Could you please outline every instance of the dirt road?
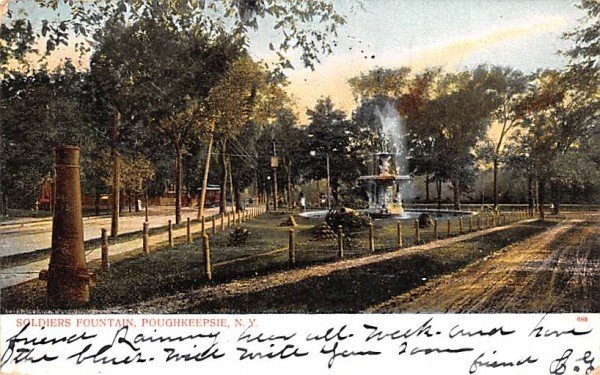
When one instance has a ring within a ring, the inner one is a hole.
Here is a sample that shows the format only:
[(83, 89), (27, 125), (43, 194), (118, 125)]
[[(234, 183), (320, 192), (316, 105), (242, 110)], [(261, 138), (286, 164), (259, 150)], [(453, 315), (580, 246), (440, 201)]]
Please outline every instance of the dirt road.
[(557, 226), (513, 246), (509, 246), (493, 256), (470, 265), (459, 271), (431, 281), (420, 287), (368, 309), (369, 312), (454, 312), (465, 313), (488, 312), (563, 312), (600, 311), (600, 217), (591, 215), (583, 219), (567, 219)]

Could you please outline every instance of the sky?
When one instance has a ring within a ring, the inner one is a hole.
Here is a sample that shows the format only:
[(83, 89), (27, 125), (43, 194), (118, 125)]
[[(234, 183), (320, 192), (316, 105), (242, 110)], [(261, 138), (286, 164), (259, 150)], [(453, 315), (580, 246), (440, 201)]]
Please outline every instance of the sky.
[[(390, 68), (408, 66), (417, 71), (433, 66), (441, 66), (448, 71), (470, 68), (482, 63), (506, 65), (528, 72), (541, 68), (561, 68), (568, 61), (556, 51), (569, 49), (570, 42), (561, 39), (562, 34), (576, 26), (583, 13), (575, 7), (577, 1), (563, 0), (333, 0), (334, 6), (347, 17), (347, 24), (340, 28), (333, 54), (322, 58), (322, 62), (316, 66), (314, 71), (295, 64), (298, 68), (286, 72), (290, 82), (288, 90), (293, 97), (301, 122), (306, 122), (306, 109), (313, 107), (320, 96), (331, 96), (335, 105), (349, 113), (357, 106), (346, 80), (352, 77), (377, 67)], [(274, 57), (267, 44), (278, 37), (271, 27), (272, 20), (266, 19), (260, 24), (259, 31), (251, 35), (250, 53), (256, 58), (271, 61)], [(26, 6), (32, 18), (38, 18), (45, 15), (35, 6)], [(72, 55), (71, 51), (63, 50), (52, 56), (54, 60)], [(356, 1), (361, 1), (365, 10), (351, 10)], [(25, 4), (28, 0), (11, 0)], [(8, 0), (0, 0), (0, 6)], [(80, 62), (86, 64), (86, 58)]]
[[(289, 90), (294, 97), (301, 119), (306, 120), (305, 111), (314, 105), (320, 96), (331, 96), (336, 105), (350, 113), (357, 105), (346, 81), (350, 78), (377, 67), (390, 68), (408, 66), (417, 71), (433, 66), (441, 66), (448, 71), (470, 68), (482, 63), (506, 65), (528, 72), (541, 68), (561, 68), (568, 61), (556, 51), (570, 48), (570, 41), (561, 40), (562, 34), (576, 26), (583, 13), (574, 6), (578, 2), (563, 0), (364, 0), (365, 10), (348, 14), (348, 23), (341, 28), (334, 53), (324, 58), (314, 71), (302, 68), (289, 72), (290, 85)], [(268, 59), (267, 53), (256, 46), (255, 57)], [(269, 38), (266, 32), (256, 37), (257, 42)], [(346, 10), (348, 1), (334, 1)]]

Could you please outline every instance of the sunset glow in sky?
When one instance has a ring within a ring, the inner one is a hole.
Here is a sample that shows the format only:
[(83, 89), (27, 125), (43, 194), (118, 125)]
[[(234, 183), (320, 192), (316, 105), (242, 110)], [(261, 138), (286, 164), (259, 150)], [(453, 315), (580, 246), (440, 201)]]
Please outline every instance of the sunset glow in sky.
[[(349, 14), (348, 23), (341, 30), (333, 55), (325, 57), (315, 70), (299, 69), (290, 72), (290, 93), (294, 96), (302, 119), (307, 107), (312, 107), (319, 96), (331, 96), (335, 104), (348, 112), (357, 106), (346, 80), (376, 67), (390, 68), (410, 65), (416, 71), (432, 66), (441, 66), (448, 70), (467, 68), (483, 63), (503, 65), (509, 65), (528, 72), (541, 68), (560, 68), (567, 60), (556, 52), (569, 48), (569, 41), (561, 40), (561, 35), (575, 26), (582, 15), (575, 6), (576, 2), (561, 0), (534, 0), (524, 1), (496, 0), (479, 1), (475, 0), (423, 1), (365, 0), (365, 10)], [(259, 52), (256, 57), (267, 57)]]
[[(302, 67), (298, 63), (296, 70), (287, 71), (290, 82), (289, 92), (293, 95), (301, 120), (306, 121), (305, 112), (322, 96), (331, 96), (335, 104), (349, 113), (356, 105), (347, 82), (349, 78), (377, 67), (393, 68), (403, 66), (411, 66), (416, 71), (432, 66), (441, 66), (448, 70), (469, 68), (481, 63), (508, 65), (529, 72), (539, 68), (558, 68), (565, 65), (566, 59), (556, 53), (569, 47), (569, 42), (561, 39), (562, 33), (573, 28), (582, 14), (575, 6), (577, 2), (568, 0), (362, 0), (365, 10), (351, 10), (351, 5), (361, 0), (333, 0), (340, 12), (347, 15), (348, 23), (342, 27), (335, 41), (334, 54), (324, 57), (314, 71)], [(273, 54), (267, 47), (270, 41), (278, 37), (271, 28), (271, 20), (265, 19), (256, 33), (252, 34), (250, 51), (257, 59), (273, 60)], [(27, 6), (27, 0), (12, 0), (8, 6), (28, 9), (32, 18), (38, 19), (45, 14), (35, 6)], [(51, 58), (51, 64), (56, 64), (57, 59), (75, 55), (68, 50), (61, 50)], [(84, 68), (88, 62), (86, 58), (80, 62)], [(7, 0), (0, 0), (1, 5)]]

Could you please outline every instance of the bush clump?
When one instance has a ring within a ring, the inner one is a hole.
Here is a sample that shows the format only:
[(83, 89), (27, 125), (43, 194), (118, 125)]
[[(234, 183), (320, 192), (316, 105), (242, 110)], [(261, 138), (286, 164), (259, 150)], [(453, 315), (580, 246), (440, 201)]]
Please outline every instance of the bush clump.
[(237, 226), (232, 232), (230, 232), (228, 245), (231, 246), (244, 246), (249, 238), (250, 234), (249, 230), (246, 228)]
[(423, 213), (419, 215), (418, 220), (418, 224), (420, 229), (432, 227), (434, 225), (434, 221), (432, 217), (429, 213)]
[(348, 235), (362, 230), (367, 227), (371, 220), (368, 215), (361, 215), (359, 212), (343, 207), (339, 209), (329, 211), (326, 217), (326, 223), (335, 231), (337, 231), (338, 226), (342, 226), (343, 232)]

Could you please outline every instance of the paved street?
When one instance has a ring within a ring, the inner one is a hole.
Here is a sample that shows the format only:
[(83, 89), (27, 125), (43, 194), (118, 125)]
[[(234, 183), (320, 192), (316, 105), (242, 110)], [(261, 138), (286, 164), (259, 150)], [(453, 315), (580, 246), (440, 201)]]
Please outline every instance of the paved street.
[[(52, 223), (51, 219), (44, 220), (36, 219), (20, 219), (0, 225), (0, 256), (4, 256), (30, 252), (51, 247), (51, 241)], [(106, 228), (110, 232), (111, 219), (109, 216), (84, 218), (84, 240), (100, 238), (102, 228)], [(150, 228), (158, 227), (167, 225), (168, 220), (174, 220), (174, 207), (152, 207), (149, 216), (149, 222)], [(123, 234), (142, 230), (145, 219), (144, 214), (140, 216), (122, 216), (119, 221), (119, 234)], [(197, 219), (197, 209), (182, 208), (182, 220)], [(211, 208), (206, 210), (206, 216), (218, 212), (218, 208)]]

